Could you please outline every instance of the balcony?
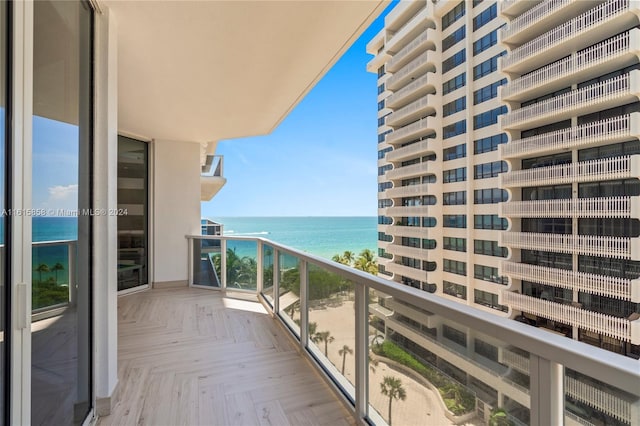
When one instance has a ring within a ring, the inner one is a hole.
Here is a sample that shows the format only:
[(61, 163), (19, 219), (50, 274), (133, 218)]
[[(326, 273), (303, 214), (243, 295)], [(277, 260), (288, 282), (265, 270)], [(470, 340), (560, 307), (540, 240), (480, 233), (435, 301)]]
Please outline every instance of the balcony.
[(532, 281), (569, 289), (575, 292), (581, 291), (587, 293), (600, 295), (640, 303), (640, 280), (634, 280), (561, 269), (528, 264), (505, 261), (501, 263), (500, 273), (516, 279)]
[[(544, 367), (550, 363), (569, 366), (580, 373), (605, 382), (640, 399), (637, 384), (640, 378), (636, 360), (542, 331), (528, 325), (487, 314), (470, 307), (259, 238), (189, 236), (190, 282), (203, 290), (180, 288), (148, 291), (121, 300), (120, 319), (121, 394), (114, 412), (104, 423), (176, 421), (187, 418), (194, 423), (226, 423), (229, 416), (243, 424), (262, 420), (280, 424), (306, 422), (315, 423), (319, 415), (331, 416), (329, 422), (385, 424), (389, 402), (378, 391), (385, 375), (397, 377), (408, 392), (407, 401), (394, 404), (394, 421), (398, 424), (460, 422), (461, 417), (448, 412), (426, 378), (407, 371), (384, 357), (370, 352), (379, 336), (392, 343), (395, 333), (381, 335), (367, 317), (380, 292), (397, 303), (413, 305), (415, 311), (431, 313), (451, 325), (475, 335), (487, 334), (500, 346), (514, 345), (542, 370), (530, 378), (531, 386), (517, 385), (494, 370), (505, 368), (489, 360), (481, 361), (459, 352), (461, 371), (498, 386), (501, 392), (516, 389), (513, 394), (520, 403), (530, 407), (531, 425), (561, 424), (565, 413), (553, 414), (538, 404), (557, 403), (556, 391), (563, 387), (563, 379)], [(472, 393), (478, 386), (460, 383), (424, 360), (417, 360), (437, 381), (461, 386), (460, 390), (483, 399), (483, 393)], [(327, 386), (316, 381), (308, 366), (324, 377), (355, 419), (346, 418), (336, 399), (326, 395)], [(438, 338), (424, 347), (451, 355), (456, 343)], [(202, 268), (211, 268), (220, 279), (218, 287), (200, 279)], [(228, 298), (232, 295), (260, 301), (262, 305)], [(203, 255), (202, 247), (219, 247), (218, 251)], [(369, 358), (380, 362), (374, 369), (368, 367)], [(402, 274), (401, 265), (388, 264)], [(390, 318), (398, 329), (404, 324)], [(474, 421), (472, 411), (465, 421)], [(624, 334), (624, 323), (617, 332)]]
[(427, 115), (435, 115), (438, 102), (435, 95), (427, 95), (422, 97), (395, 111), (388, 116), (387, 116), (385, 124), (394, 127), (401, 126), (416, 120)]
[(436, 132), (436, 128), (438, 128), (439, 121), (436, 117), (430, 116), (421, 119), (401, 128), (393, 131), (386, 136), (385, 141), (390, 144), (399, 144), (410, 141), (410, 140), (427, 136)]
[(394, 244), (387, 249), (387, 252), (397, 256), (402, 256), (415, 258), (425, 260), (432, 260), (431, 258), (438, 256), (434, 252), (433, 254), (434, 250), (423, 249), (419, 247), (414, 247), (402, 246), (398, 244)]
[[(627, 28), (637, 21), (636, 13), (638, 8), (637, 4), (631, 0), (609, 0), (564, 23), (509, 52), (507, 56), (500, 58), (500, 68), (502, 72), (523, 74), (529, 70), (537, 68), (536, 63), (548, 63), (568, 55), (572, 52), (579, 50), (618, 32), (620, 28)], [(541, 60), (540, 56), (545, 56)]]
[(634, 417), (637, 418), (634, 412), (634, 407), (632, 407), (632, 403), (619, 393), (613, 393), (609, 390), (601, 387), (594, 383), (589, 383), (566, 375), (564, 383), (566, 393), (573, 398), (596, 408), (610, 415), (620, 421), (630, 424), (634, 424)]
[(434, 164), (427, 161), (426, 162), (418, 163), (406, 166), (397, 167), (386, 172), (385, 176), (387, 180), (408, 179), (406, 178), (416, 177), (431, 173), (433, 173), (429, 171), (434, 167)]
[(420, 184), (418, 185), (412, 185), (396, 187), (388, 189), (384, 192), (385, 198), (397, 198), (417, 196), (427, 195), (435, 193), (434, 184)]
[(437, 34), (435, 30), (431, 29), (426, 29), (416, 37), (416, 38), (393, 55), (392, 59), (387, 62), (386, 67), (386, 71), (393, 73), (409, 62), (414, 56), (417, 51), (422, 50), (435, 50), (436, 46), (434, 40), (437, 40)]
[(569, 56), (511, 81), (501, 88), (500, 96), (503, 101), (521, 101), (537, 97), (571, 85), (575, 81), (586, 81), (590, 79), (624, 67), (635, 62), (640, 54), (640, 30), (635, 28), (594, 45), (578, 53), (573, 53)]
[(386, 99), (386, 107), (393, 108), (415, 99), (426, 94), (432, 94), (436, 92), (437, 79), (439, 82), (439, 77), (433, 73), (429, 73), (418, 78), (395, 92)]
[(543, 0), (503, 0), (498, 3), (498, 8), (499, 14), (506, 16), (516, 16), (520, 15), (524, 13), (529, 9), (542, 1)]
[(385, 47), (388, 50), (395, 51), (409, 40), (416, 37), (421, 30), (427, 27), (435, 27), (432, 6), (421, 4), (423, 5), (418, 4), (415, 6), (419, 9), (403, 24), (391, 35), (387, 37), (387, 41)]
[(514, 130), (537, 127), (569, 118), (576, 115), (582, 115), (624, 104), (638, 99), (640, 92), (640, 71), (634, 70), (628, 74), (622, 75), (579, 89), (518, 109), (510, 111), (501, 117), (500, 123), (503, 129), (514, 129)]
[(582, 198), (526, 201), (512, 201), (499, 204), (500, 211), (499, 215), (503, 217), (576, 217), (584, 218), (615, 217), (627, 218), (640, 216), (640, 197), (604, 197), (600, 198)]
[(227, 179), (223, 177), (223, 155), (207, 155), (205, 163), (201, 169), (201, 176), (200, 180), (201, 184), (201, 201), (210, 201), (225, 184)]
[(640, 343), (640, 320), (630, 320), (586, 310), (570, 304), (562, 304), (509, 291), (504, 289), (501, 293), (501, 303), (519, 311), (525, 312), (586, 330), (601, 334), (635, 344)]
[(640, 260), (640, 238), (582, 235), (544, 233), (524, 232), (503, 232), (499, 235), (500, 245), (512, 248), (519, 248), (567, 253), (576, 253), (624, 259)]
[(391, 217), (403, 217), (426, 216), (430, 216), (429, 212), (438, 211), (440, 207), (434, 206), (429, 206), (425, 205), (423, 206), (396, 206), (387, 208), (385, 215)]
[(558, 153), (570, 149), (584, 147), (598, 143), (613, 143), (630, 139), (632, 137), (640, 137), (640, 112), (596, 121), (578, 126), (511, 141), (506, 144), (500, 145), (501, 154), (502, 158), (514, 158), (528, 156)]
[(501, 187), (516, 187), (561, 184), (576, 182), (586, 182), (630, 178), (639, 176), (640, 170), (640, 154), (631, 156), (607, 158), (560, 165), (512, 171), (499, 175)]
[(425, 51), (407, 64), (386, 80), (386, 88), (393, 91), (398, 89), (427, 72), (434, 73), (436, 69), (434, 64), (438, 63), (439, 53), (432, 51)]
[(393, 273), (397, 276), (404, 276), (415, 280), (427, 282), (428, 281), (427, 277), (428, 275), (427, 271), (425, 271), (408, 266), (397, 263), (392, 262), (387, 264), (386, 270)]
[(436, 139), (432, 138), (427, 138), (418, 142), (408, 145), (396, 148), (392, 151), (388, 152), (385, 157), (385, 160), (389, 162), (399, 162), (413, 158), (419, 155), (426, 155), (435, 152)]
[(410, 226), (392, 225), (386, 234), (391, 235), (398, 241), (398, 238), (405, 237), (424, 238), (428, 237), (428, 228), (421, 227), (415, 226)]
[(528, 354), (522, 352), (514, 348), (508, 348), (499, 348), (498, 356), (500, 362), (506, 365), (519, 371), (524, 374), (529, 375), (530, 373), (530, 362)]

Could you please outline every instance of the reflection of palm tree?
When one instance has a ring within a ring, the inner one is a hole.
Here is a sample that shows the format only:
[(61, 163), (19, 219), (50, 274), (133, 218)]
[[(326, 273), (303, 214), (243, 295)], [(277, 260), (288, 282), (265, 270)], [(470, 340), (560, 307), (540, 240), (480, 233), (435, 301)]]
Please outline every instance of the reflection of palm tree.
[(341, 374), (344, 376), (346, 357), (347, 354), (353, 354), (353, 350), (347, 345), (343, 345), (343, 348), (339, 350), (339, 356), (342, 356), (342, 365)]
[(503, 408), (494, 408), (491, 413), (489, 420), (489, 426), (513, 426), (513, 422), (508, 418), (507, 413)]
[[(247, 284), (251, 285), (255, 283), (257, 271), (257, 263), (255, 259), (248, 256), (241, 257), (236, 254), (236, 249), (227, 249), (226, 256), (226, 268), (227, 284), (236, 287), (242, 287), (242, 285)], [(216, 257), (214, 260), (216, 269), (221, 270), (220, 257)]]
[(324, 342), (324, 351), (325, 357), (328, 357), (328, 344), (333, 342), (335, 340), (333, 336), (332, 337), (329, 331), (322, 331), (324, 332), (320, 332), (316, 333), (317, 339), (318, 339), (318, 343), (323, 342)]
[(55, 272), (55, 282), (57, 285), (58, 281), (58, 271), (61, 271), (65, 269), (63, 265), (59, 262), (52, 267), (51, 271)]
[(391, 426), (392, 422), (392, 401), (395, 399), (404, 401), (406, 398), (406, 391), (404, 388), (400, 379), (395, 377), (389, 376), (385, 376), (381, 384), (381, 393), (384, 395), (389, 397), (388, 414), (388, 420), (389, 426)]
[(48, 265), (44, 264), (40, 264), (37, 268), (34, 269), (39, 273), (39, 282), (42, 283), (42, 273), (45, 272), (50, 272)]
[(369, 249), (364, 249), (355, 260), (354, 268), (376, 275), (377, 273), (377, 263), (375, 259), (375, 254)]

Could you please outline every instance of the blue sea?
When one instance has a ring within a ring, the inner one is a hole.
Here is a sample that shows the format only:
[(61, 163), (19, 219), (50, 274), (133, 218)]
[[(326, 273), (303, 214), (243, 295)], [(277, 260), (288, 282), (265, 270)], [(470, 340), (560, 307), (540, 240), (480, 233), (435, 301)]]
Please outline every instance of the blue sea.
[(211, 217), (210, 219), (224, 225), (224, 235), (231, 236), (245, 236), (262, 237), (278, 243), (329, 259), (334, 255), (349, 250), (357, 254), (366, 248), (377, 254), (377, 217)]

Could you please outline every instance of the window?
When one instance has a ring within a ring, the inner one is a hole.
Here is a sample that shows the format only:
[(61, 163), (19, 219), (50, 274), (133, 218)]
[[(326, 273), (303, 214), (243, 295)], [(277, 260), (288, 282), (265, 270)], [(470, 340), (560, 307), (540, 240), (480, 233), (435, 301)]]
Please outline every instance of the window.
[(498, 269), (494, 267), (487, 266), (475, 264), (474, 267), (474, 278), (486, 281), (503, 285), (508, 285), (508, 277), (503, 277), (498, 275)]
[(473, 55), (475, 56), (493, 46), (497, 43), (497, 30), (494, 30), (473, 43)]
[(608, 236), (621, 237), (638, 237), (640, 234), (640, 220), (633, 218), (580, 218), (578, 221), (578, 235), (585, 235)]
[(466, 181), (466, 170), (465, 166), (460, 168), (452, 169), (443, 171), (443, 183), (459, 182)]
[(476, 353), (494, 362), (498, 362), (498, 348), (495, 346), (476, 338), (474, 340), (474, 349)]
[(624, 156), (635, 155), (640, 154), (640, 141), (635, 140), (627, 142), (614, 144), (591, 148), (580, 150), (578, 154), (578, 160), (581, 161), (610, 158)]
[(506, 258), (508, 255), (508, 249), (505, 247), (499, 247), (497, 241), (481, 240), (474, 240), (474, 253), (489, 256), (502, 257)]
[(474, 204), (492, 204), (507, 201), (508, 197), (507, 191), (503, 189), (497, 188), (493, 188), (489, 189), (475, 190), (474, 193)]
[(383, 83), (378, 86), (378, 94), (382, 94), (385, 90), (385, 84)]
[(379, 111), (385, 108), (385, 101), (384, 99), (380, 101), (379, 100), (377, 108), (378, 110)]
[(383, 64), (382, 66), (378, 68), (377, 73), (378, 78), (383, 77), (385, 73), (385, 67)]
[(585, 255), (579, 255), (578, 262), (578, 270), (581, 272), (585, 272), (595, 274), (628, 279), (632, 280), (640, 278), (640, 262), (631, 260), (608, 257), (601, 257)]
[(385, 190), (390, 188), (394, 186), (393, 185), (391, 182), (383, 182), (378, 184), (378, 192), (384, 192)]
[(578, 190), (579, 198), (592, 198), (603, 197), (626, 196), (636, 196), (640, 195), (640, 180), (633, 178), (635, 179), (614, 180), (590, 183), (579, 183)]
[(501, 218), (496, 215), (474, 215), (474, 229), (502, 230), (506, 230), (508, 227), (508, 220), (505, 218)]
[(495, 3), (489, 7), (476, 16), (473, 20), (473, 31), (475, 31), (483, 26), (492, 20), (497, 17), (497, 4)]
[(389, 242), (393, 241), (393, 237), (382, 232), (378, 232), (378, 241)]
[(521, 228), (522, 232), (548, 233), (561, 234), (571, 234), (572, 230), (572, 219), (568, 218), (523, 218), (521, 221)]
[(390, 199), (379, 199), (378, 202), (378, 208), (385, 208), (390, 207), (393, 205), (393, 201)]
[(410, 267), (416, 269), (422, 269), (422, 262), (420, 259), (416, 259), (402, 256), (404, 257), (401, 257), (401, 264), (404, 266)]
[(474, 77), (473, 77), (474, 81), (496, 71), (498, 67), (498, 58), (507, 54), (506, 50), (497, 55), (473, 67)]
[(489, 307), (490, 308), (498, 310), (503, 312), (507, 312), (508, 310), (507, 306), (502, 305), (498, 304), (498, 295), (491, 293), (475, 289), (474, 292), (474, 303)]
[(461, 74), (443, 83), (443, 96), (457, 89), (465, 86), (466, 82), (466, 74), (462, 72)]
[(465, 62), (466, 58), (466, 50), (462, 48), (462, 50), (453, 55), (442, 62), (442, 73), (446, 73), (457, 66)]
[(392, 151), (393, 148), (391, 147), (387, 147), (383, 149), (378, 151), (378, 159), (382, 159), (384, 158), (386, 153)]
[(444, 337), (460, 345), (460, 346), (467, 347), (466, 337), (466, 333), (465, 333), (447, 325), (442, 325), (442, 332)]
[(449, 281), (443, 280), (443, 293), (446, 294), (463, 299), (466, 299), (467, 295), (467, 290), (466, 286), (454, 283)]
[(500, 134), (480, 139), (474, 141), (474, 154), (479, 154), (494, 151), (498, 149), (498, 145), (502, 144), (507, 143), (507, 136), (505, 132)]
[(506, 84), (508, 79), (502, 79), (482, 88), (474, 92), (474, 105), (476, 105), (491, 99), (497, 97), (498, 91), (498, 87)]
[(558, 253), (533, 250), (523, 250), (521, 252), (521, 263), (527, 264), (543, 266), (547, 267), (567, 270), (571, 270), (573, 267), (571, 254)]
[[(387, 130), (380, 134), (378, 134), (378, 143), (383, 143), (385, 140), (386, 135), (390, 133), (393, 130)], [(378, 122), (380, 123), (380, 119)]]
[(465, 32), (466, 34), (465, 27), (464, 25), (458, 29), (444, 39), (442, 41), (442, 51), (443, 53), (450, 48), (465, 38)]
[(435, 227), (437, 222), (435, 217), (424, 217), (422, 221), (422, 227), (428, 227), (426, 228)]
[(441, 22), (441, 27), (443, 31), (459, 19), (465, 15), (465, 1), (462, 1), (457, 5), (449, 12), (443, 16)]
[(461, 144), (448, 148), (443, 149), (443, 161), (447, 161), (466, 157), (466, 144)]
[(455, 192), (449, 192), (443, 193), (443, 205), (466, 205), (466, 191), (457, 191)]
[(489, 126), (497, 123), (499, 116), (507, 112), (507, 106), (503, 105), (499, 107), (482, 113), (474, 116), (474, 130)]
[(443, 215), (443, 227), (454, 228), (466, 228), (466, 215)]
[(443, 250), (449, 250), (462, 252), (466, 252), (466, 238), (443, 237)]
[(378, 224), (383, 225), (389, 225), (393, 223), (393, 222), (392, 218), (384, 216), (378, 216)]
[(522, 200), (540, 200), (563, 199), (568, 199), (572, 197), (572, 188), (570, 184), (565, 185), (545, 186), (522, 188)]
[(502, 161), (489, 162), (491, 163), (478, 164), (474, 166), (474, 179), (481, 179), (497, 177), (498, 174), (506, 172), (508, 168), (507, 163)]
[(472, 3), (472, 7), (474, 8), (479, 4), (483, 2), (485, 0), (473, 0)]
[(466, 109), (466, 97), (464, 96), (453, 101), (443, 105), (443, 117), (446, 117), (455, 113)]
[(462, 120), (455, 123), (443, 127), (443, 139), (447, 139), (462, 134), (466, 133), (466, 120)]
[(386, 172), (387, 171), (392, 169), (394, 167), (390, 164), (386, 164), (386, 165), (378, 167), (378, 176), (381, 176), (385, 174)]

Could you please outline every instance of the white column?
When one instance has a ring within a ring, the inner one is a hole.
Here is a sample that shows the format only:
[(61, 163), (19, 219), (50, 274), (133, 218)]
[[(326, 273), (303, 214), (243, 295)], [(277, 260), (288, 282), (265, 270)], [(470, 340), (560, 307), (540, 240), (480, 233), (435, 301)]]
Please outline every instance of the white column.
[(530, 354), (530, 395), (531, 399), (530, 410), (530, 426), (562, 425), (564, 421), (564, 366), (532, 354)]

